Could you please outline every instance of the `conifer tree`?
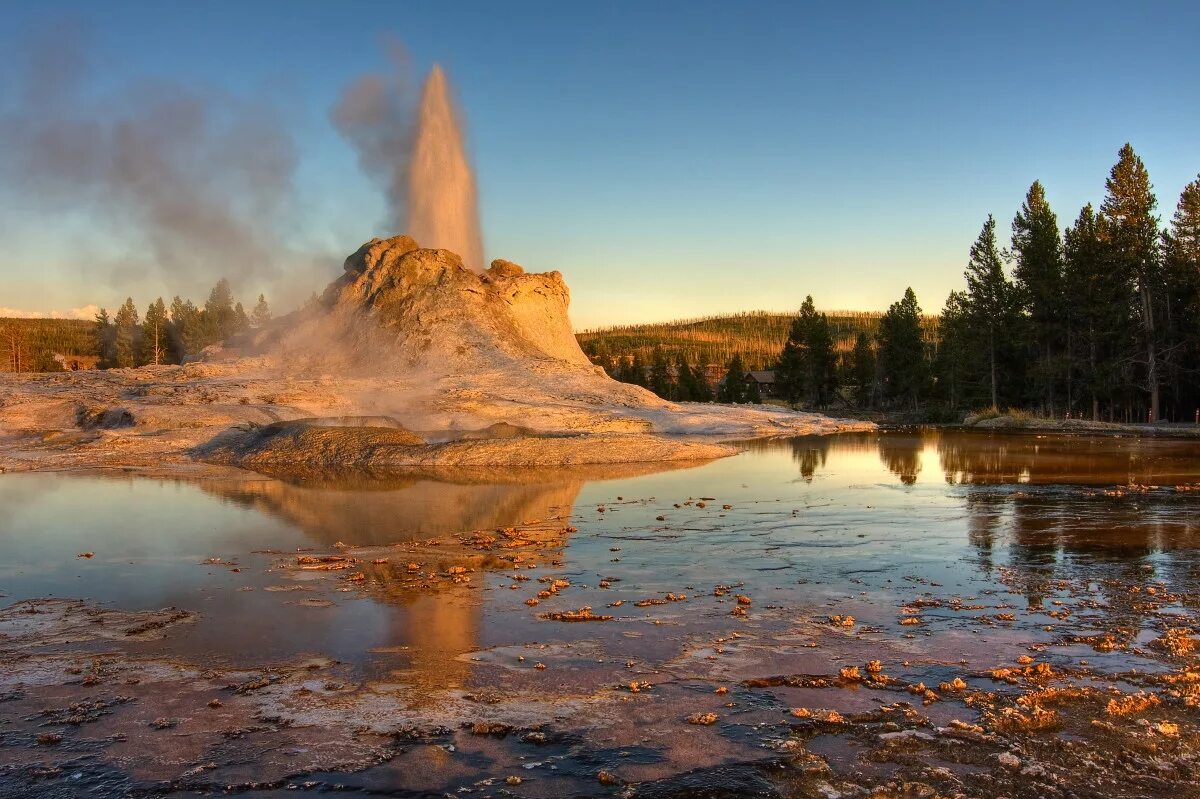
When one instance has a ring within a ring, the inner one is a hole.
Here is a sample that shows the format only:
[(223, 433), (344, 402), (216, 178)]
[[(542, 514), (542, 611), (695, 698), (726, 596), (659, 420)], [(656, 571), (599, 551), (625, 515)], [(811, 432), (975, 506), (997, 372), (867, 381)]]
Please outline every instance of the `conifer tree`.
[(976, 241), (970, 249), (970, 258), (965, 273), (967, 284), (967, 299), (970, 312), (986, 336), (991, 406), (999, 408), (998, 383), (998, 352), (1002, 339), (1011, 332), (1014, 306), (1013, 288), (1004, 272), (1002, 259), (997, 248), (994, 217), (989, 215)]
[(696, 374), (690, 366), (684, 356), (680, 353), (676, 360), (676, 371), (674, 399), (681, 401), (701, 401), (701, 392)]
[(1097, 215), (1090, 203), (1084, 206), (1074, 224), (1066, 230), (1064, 238), (1064, 290), (1071, 300), (1068, 304), (1066, 345), (1072, 367), (1068, 374), (1068, 396), (1087, 399), (1092, 420), (1099, 420), (1102, 401), (1112, 402), (1121, 379), (1126, 332), (1132, 325), (1132, 282), (1127, 275), (1111, 268), (1106, 244), (1108, 221), (1101, 215)]
[(142, 338), (143, 342), (138, 365), (153, 364), (157, 365), (165, 362), (167, 357), (168, 333), (169, 322), (165, 305), (160, 296), (147, 309), (142, 327)]
[(117, 364), (116, 339), (116, 333), (115, 328), (106, 309), (101, 308), (95, 319), (94, 337), (98, 354), (98, 367), (102, 369), (114, 368)]
[(972, 350), (973, 338), (966, 294), (960, 291), (951, 291), (942, 310), (938, 325), (938, 347), (935, 365), (940, 395), (953, 410), (959, 408), (967, 398), (966, 380), (968, 372), (967, 366), (977, 356)]
[(114, 319), (114, 323), (116, 330), (116, 365), (123, 368), (136, 366), (140, 343), (140, 334), (138, 313), (131, 297), (127, 299), (118, 311)]
[[(800, 313), (792, 321), (788, 336), (775, 367), (776, 377), (776, 389), (778, 396), (794, 407), (806, 397), (809, 383), (809, 360), (807, 356), (807, 350), (809, 335), (807, 330), (812, 318), (806, 313), (806, 306), (802, 305)], [(809, 297), (805, 304), (816, 314)]]
[(229, 281), (225, 278), (221, 278), (213, 288), (203, 308), (203, 318), (206, 338), (205, 345), (222, 340), (235, 332), (237, 323), (233, 295)]
[(651, 391), (660, 397), (668, 399), (673, 398), (675, 385), (672, 380), (667, 360), (665, 355), (660, 347), (656, 346), (653, 351), (649, 375), (649, 387)]
[(250, 320), (241, 303), (237, 302), (234, 307), (234, 311), (230, 327), (229, 334), (243, 333), (250, 328)]
[(747, 401), (745, 379), (746, 370), (740, 354), (735, 354), (728, 364), (727, 372), (718, 392), (718, 401), (724, 403), (742, 403)]
[(1171, 233), (1173, 248), (1180, 259), (1200, 272), (1200, 174), (1196, 179), (1185, 186), (1181, 193), (1171, 224)]
[(693, 369), (682, 354), (679, 354), (677, 365), (677, 382), (679, 386), (679, 399), (684, 401), (707, 402), (712, 402), (712, 392), (705, 379), (702, 370), (699, 366)]
[(878, 357), (880, 370), (888, 396), (902, 402), (912, 401), (913, 410), (919, 410), (920, 400), (925, 392), (927, 380), (927, 371), (921, 325), (921, 309), (911, 287), (906, 289), (903, 299), (891, 305), (880, 321), (879, 348)]
[(647, 373), (646, 368), (639, 354), (636, 351), (631, 357), (626, 368), (625, 377), (622, 381), (643, 387), (648, 387)]
[(170, 307), (170, 319), (171, 319), (169, 347), (174, 361), (181, 363), (185, 357), (199, 352), (206, 344), (200, 312), (190, 300), (184, 300), (175, 295)]
[(834, 343), (827, 316), (816, 311), (813, 299), (810, 294), (805, 299), (796, 318), (792, 322), (787, 340), (776, 364), (775, 384), (778, 394), (792, 406), (806, 401), (818, 407), (824, 407), (836, 392), (838, 380)]
[(1200, 287), (1200, 175), (1182, 190), (1172, 219), (1170, 231), (1164, 235), (1165, 274), (1167, 293), (1166, 314), (1167, 344), (1170, 355), (1169, 381), (1171, 388), (1171, 399), (1176, 419), (1189, 417), (1200, 405)]
[(811, 364), (811, 382), (810, 401), (818, 408), (825, 408), (836, 394), (838, 386), (837, 358), (834, 349), (834, 342), (826, 313), (821, 313), (813, 319), (808, 332), (807, 351)]
[(1157, 202), (1144, 164), (1128, 142), (1123, 146), (1106, 182), (1106, 195), (1101, 210), (1108, 222), (1106, 242), (1112, 267), (1129, 276), (1136, 286), (1137, 296), (1136, 310), (1141, 334), (1141, 351), (1145, 369), (1144, 384), (1149, 396), (1149, 422), (1159, 419), (1161, 379), (1160, 369), (1161, 347), (1157, 326), (1162, 278), (1159, 245), (1159, 219), (1154, 213)]
[(256, 304), (250, 316), (250, 324), (257, 329), (263, 327), (271, 321), (272, 317), (272, 313), (264, 295), (260, 293)]
[(1012, 222), (1012, 242), (1015, 261), (1013, 273), (1015, 290), (1030, 319), (1037, 367), (1032, 371), (1038, 395), (1048, 413), (1053, 414), (1056, 386), (1062, 378), (1060, 350), (1063, 334), (1064, 305), (1062, 244), (1056, 216), (1046, 199), (1044, 189), (1039, 181), (1034, 181), (1027, 194), (1024, 203)]
[(856, 336), (854, 349), (852, 355), (852, 379), (855, 385), (855, 398), (859, 406), (869, 406), (873, 404), (873, 400), (876, 375), (876, 356), (869, 337), (865, 332), (860, 331)]

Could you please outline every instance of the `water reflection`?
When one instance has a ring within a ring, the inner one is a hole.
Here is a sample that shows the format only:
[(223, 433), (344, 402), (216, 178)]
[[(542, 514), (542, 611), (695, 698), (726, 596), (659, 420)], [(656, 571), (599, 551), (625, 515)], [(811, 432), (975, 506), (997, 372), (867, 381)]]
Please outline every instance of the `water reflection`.
[(203, 481), (200, 485), (206, 492), (285, 520), (303, 530), (316, 545), (332, 546), (340, 542), (353, 545), (376, 546), (427, 539), (461, 531), (482, 530), (518, 525), (531, 520), (568, 516), (584, 480), (569, 474), (548, 482), (458, 482), (423, 479), (378, 481), (358, 480), (290, 482), (260, 479)]
[(881, 436), (878, 440), (879, 456), (882, 463), (905, 485), (914, 485), (921, 471), (924, 442), (919, 432), (898, 433)]
[(805, 483), (826, 471), (836, 471), (867, 454), (877, 455), (882, 465), (904, 485), (917, 485), (926, 461), (938, 463), (942, 479), (949, 484), (997, 485), (1008, 484), (1052, 485), (1172, 485), (1194, 481), (1200, 471), (1200, 442), (1181, 439), (1147, 439), (1104, 436), (1065, 436), (914, 428), (876, 433), (850, 433), (834, 436), (760, 440), (743, 443), (751, 453), (788, 451)]
[[(561, 468), (552, 470), (448, 471), (405, 479), (378, 479), (316, 476), (297, 482), (270, 479), (210, 480), (198, 484), (205, 492), (283, 521), (301, 531), (314, 548), (331, 551), (341, 547), (386, 548), (434, 540), (453, 541), (456, 535), (519, 528), (522, 540), (547, 560), (560, 559), (569, 536), (570, 518), (581, 489), (588, 481), (636, 477), (692, 465), (673, 463)], [(471, 668), (467, 654), (479, 649), (487, 604), (479, 582), (514, 568), (511, 559), (439, 545), (419, 557), (386, 549), (357, 564), (368, 578), (358, 590), (373, 600), (404, 611), (387, 615), (383, 645), (374, 648), (398, 657), (404, 665), (396, 671), (408, 684), (439, 689), (463, 687), (469, 680)], [(415, 558), (426, 571), (443, 572), (452, 567), (464, 567), (478, 573), (472, 582), (414, 580), (407, 563)]]
[(1197, 443), (1185, 440), (1147, 439), (1089, 436), (1045, 436), (1029, 434), (998, 434), (930, 431), (924, 437), (934, 443), (947, 483), (995, 484), (1006, 483), (1116, 485), (1139, 484), (1172, 484), (1195, 479), (1197, 467)]
[[(629, 601), (691, 586), (743, 582), (804, 613), (826, 605), (823, 583), (843, 590), (848, 581), (878, 606), (854, 613), (873, 624), (896, 624), (896, 606), (937, 583), (965, 595), (1016, 591), (1027, 608), (1052, 610), (1065, 582), (1088, 587), (1119, 629), (1136, 635), (1147, 613), (1128, 583), (1162, 579), (1190, 597), (1200, 576), (1199, 494), (1169, 490), (1105, 492), (1099, 486), (1173, 485), (1200, 481), (1196, 444), (1187, 441), (1075, 438), (914, 430), (750, 442), (744, 455), (676, 472), (656, 466), (428, 475), (387, 482), (315, 478), (294, 482), (256, 478), (176, 483), (37, 475), (0, 475), (0, 581), (9, 601), (38, 596), (76, 596), (128, 608), (186, 607), (202, 610), (201, 620), (163, 643), (189, 655), (278, 657), (318, 651), (356, 664), (377, 659), (409, 685), (455, 689), (472, 683), (472, 653), (493, 645), (620, 634), (628, 625), (561, 625), (538, 621), (538, 612), (593, 604), (599, 610), (625, 589)], [(514, 565), (504, 539), (493, 548), (422, 551), (422, 572), (464, 565), (475, 570), (468, 584), (445, 579), (416, 586), (407, 565), (412, 550), (430, 539), (519, 527), (525, 548), (543, 559), (531, 579), (509, 590)], [(314, 574), (307, 583), (279, 566), (301, 549), (334, 552), (341, 545), (395, 548), (392, 556), (360, 560), (364, 582), (346, 582), (343, 573)], [(554, 572), (572, 576), (569, 594), (531, 610), (524, 602), (538, 591), (537, 576)], [(595, 587), (602, 574), (620, 578), (601, 594)], [(686, 500), (719, 496), (704, 508)], [(237, 561), (238, 571), (206, 560)]]

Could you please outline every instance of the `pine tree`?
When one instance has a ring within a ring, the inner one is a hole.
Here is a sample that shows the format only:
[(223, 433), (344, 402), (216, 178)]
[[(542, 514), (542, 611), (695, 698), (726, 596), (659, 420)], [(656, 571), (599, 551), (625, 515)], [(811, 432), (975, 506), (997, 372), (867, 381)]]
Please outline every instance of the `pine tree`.
[(205, 346), (224, 339), (236, 332), (237, 322), (233, 296), (229, 281), (222, 277), (211, 291), (208, 299), (203, 309), (206, 338)]
[(735, 354), (728, 364), (727, 372), (720, 386), (718, 393), (718, 401), (724, 403), (742, 403), (746, 401), (746, 389), (745, 378), (746, 370), (740, 354)]
[(237, 302), (234, 307), (234, 311), (229, 330), (229, 335), (243, 333), (250, 328), (250, 320), (241, 303)]
[(852, 355), (852, 377), (855, 387), (855, 397), (859, 406), (871, 406), (873, 401), (876, 373), (876, 359), (874, 350), (867, 334), (860, 331), (856, 336), (854, 349)]
[(1029, 315), (1036, 352), (1036, 367), (1033, 372), (1039, 396), (1047, 413), (1053, 415), (1056, 385), (1060, 382), (1063, 370), (1059, 351), (1063, 335), (1062, 323), (1064, 307), (1062, 242), (1059, 235), (1057, 217), (1046, 200), (1044, 190), (1039, 181), (1034, 181), (1027, 194), (1024, 203), (1012, 222), (1012, 242), (1015, 261), (1013, 276), (1017, 296)]
[(811, 365), (811, 385), (810, 400), (816, 407), (825, 408), (836, 394), (838, 387), (837, 359), (834, 349), (834, 342), (826, 313), (821, 313), (814, 318), (809, 328), (809, 337), (807, 343), (807, 350)]
[(700, 402), (711, 402), (713, 398), (711, 390), (700, 367), (692, 368), (681, 353), (678, 357), (677, 374), (677, 380), (681, 400)]
[[(10, 321), (9, 323), (0, 327), (0, 342), (8, 346), (7, 370), (18, 374), (31, 368), (27, 352), (28, 348), (24, 325), (16, 321)], [(2, 366), (0, 371), (7, 371)], [(36, 367), (31, 367), (36, 371)]]
[(95, 319), (94, 337), (99, 358), (97, 364), (100, 369), (107, 369), (117, 366), (116, 338), (115, 328), (106, 309), (101, 308)]
[(181, 363), (189, 355), (197, 354), (206, 344), (201, 313), (190, 300), (182, 300), (179, 296), (175, 296), (170, 307), (170, 317), (171, 321), (169, 347), (174, 361)]
[(1200, 405), (1200, 386), (1196, 383), (1200, 375), (1200, 306), (1200, 175), (1182, 191), (1172, 219), (1170, 233), (1164, 234), (1165, 274), (1167, 288), (1166, 319), (1168, 351), (1172, 354), (1169, 381), (1175, 419), (1189, 417)]
[(965, 272), (967, 283), (967, 299), (970, 312), (986, 335), (991, 404), (993, 408), (999, 408), (998, 387), (998, 350), (1002, 341), (1012, 330), (1012, 313), (1014, 309), (1014, 289), (1005, 274), (1001, 257), (997, 248), (995, 232), (995, 219), (989, 214), (976, 241), (970, 249), (970, 259)]
[(653, 352), (649, 375), (649, 389), (661, 398), (672, 399), (675, 391), (675, 385), (672, 379), (666, 357), (661, 348), (656, 346)]
[(914, 410), (919, 410), (919, 402), (925, 392), (927, 381), (927, 371), (921, 325), (921, 310), (914, 292), (910, 286), (901, 300), (891, 305), (880, 321), (879, 348), (878, 357), (880, 371), (888, 397), (905, 402), (911, 400)]
[(1127, 276), (1111, 268), (1105, 241), (1108, 222), (1087, 203), (1064, 237), (1064, 275), (1065, 293), (1072, 299), (1068, 305), (1066, 345), (1072, 367), (1068, 375), (1068, 393), (1072, 406), (1074, 396), (1088, 397), (1092, 420), (1100, 420), (1101, 401), (1112, 402), (1119, 382), (1120, 363), (1124, 360), (1124, 333), (1132, 325), (1132, 285)]
[(689, 401), (693, 402), (708, 401), (712, 398), (708, 394), (707, 387), (703, 385), (701, 379), (688, 363), (681, 353), (676, 359), (676, 383), (675, 398), (679, 401)]
[(1162, 280), (1159, 246), (1159, 219), (1154, 213), (1157, 204), (1147, 172), (1141, 159), (1128, 143), (1123, 146), (1106, 182), (1106, 196), (1102, 205), (1102, 213), (1109, 222), (1106, 241), (1113, 267), (1130, 276), (1136, 287), (1138, 298), (1137, 311), (1142, 340), (1141, 345), (1145, 368), (1144, 383), (1149, 396), (1148, 419), (1153, 422), (1159, 419), (1161, 382), (1160, 365), (1161, 343), (1156, 325)]
[[(805, 398), (808, 388), (809, 361), (807, 356), (808, 326), (810, 319), (802, 305), (800, 313), (792, 321), (788, 336), (775, 366), (775, 383), (778, 396), (791, 405), (796, 406)], [(811, 296), (806, 303), (811, 308)]]
[(805, 299), (796, 318), (792, 322), (787, 340), (776, 364), (775, 386), (780, 396), (793, 406), (806, 401), (818, 407), (824, 407), (836, 392), (838, 381), (836, 356), (834, 350), (834, 343), (827, 316), (816, 311), (813, 299), (810, 294)]
[(1188, 184), (1182, 191), (1172, 219), (1171, 232), (1173, 247), (1180, 258), (1200, 272), (1200, 174), (1196, 179)]
[(255, 328), (262, 328), (271, 321), (272, 317), (271, 311), (264, 294), (259, 294), (257, 303), (250, 316), (250, 324)]
[(168, 331), (169, 324), (165, 304), (160, 296), (147, 309), (142, 327), (144, 344), (140, 352), (139, 365), (152, 364), (158, 365), (165, 362), (167, 357)]
[(116, 331), (116, 365), (123, 368), (136, 366), (140, 341), (140, 334), (138, 313), (131, 297), (127, 299), (118, 311), (114, 319)]
[(971, 324), (966, 294), (960, 291), (951, 291), (940, 315), (938, 326), (938, 346), (935, 367), (940, 397), (953, 409), (961, 408), (967, 397), (966, 381), (968, 364), (978, 356), (972, 351), (973, 337), (971, 331)]
[(643, 387), (648, 387), (647, 373), (645, 365), (636, 351), (631, 357), (626, 368), (624, 382)]

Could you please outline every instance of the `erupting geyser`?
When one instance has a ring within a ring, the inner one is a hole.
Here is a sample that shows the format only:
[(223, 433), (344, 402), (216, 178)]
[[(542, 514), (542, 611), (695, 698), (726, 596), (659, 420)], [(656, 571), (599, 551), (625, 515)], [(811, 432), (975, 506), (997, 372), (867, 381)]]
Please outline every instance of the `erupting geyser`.
[(426, 247), (451, 250), (461, 257), (465, 265), (477, 272), (483, 270), (484, 262), (474, 177), (465, 153), (462, 132), (444, 74), (436, 64), (425, 82), (416, 119), (410, 164), (406, 232)]

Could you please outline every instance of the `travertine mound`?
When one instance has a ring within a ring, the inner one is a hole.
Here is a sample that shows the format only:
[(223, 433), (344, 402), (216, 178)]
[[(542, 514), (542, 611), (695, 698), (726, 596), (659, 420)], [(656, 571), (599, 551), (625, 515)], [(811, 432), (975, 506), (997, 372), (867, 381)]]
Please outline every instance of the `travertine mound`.
[(558, 362), (594, 373), (594, 368), (578, 346), (568, 318), (569, 291), (559, 272), (529, 274), (513, 262), (498, 260), (483, 274), (468, 269), (457, 255), (447, 250), (421, 248), (408, 235), (370, 241), (345, 260), (344, 274), (327, 287), (321, 301), (327, 313), (314, 315), (285, 337), (284, 348), (309, 358), (326, 354), (355, 369), (396, 374), (417, 372), (428, 378), (526, 367), (532, 361)]
[(344, 273), (325, 290), (321, 304), (265, 350), (275, 361), (289, 368), (364, 378), (371, 383), (366, 390), (346, 388), (357, 412), (393, 415), (414, 430), (471, 430), (499, 422), (546, 432), (652, 433), (747, 436), (831, 432), (872, 426), (760, 406), (733, 407), (669, 402), (642, 388), (612, 380), (581, 351), (568, 318), (569, 291), (559, 272), (528, 273), (511, 261), (497, 260), (483, 274), (470, 270), (451, 251), (421, 248), (409, 235), (369, 241), (345, 260)]

